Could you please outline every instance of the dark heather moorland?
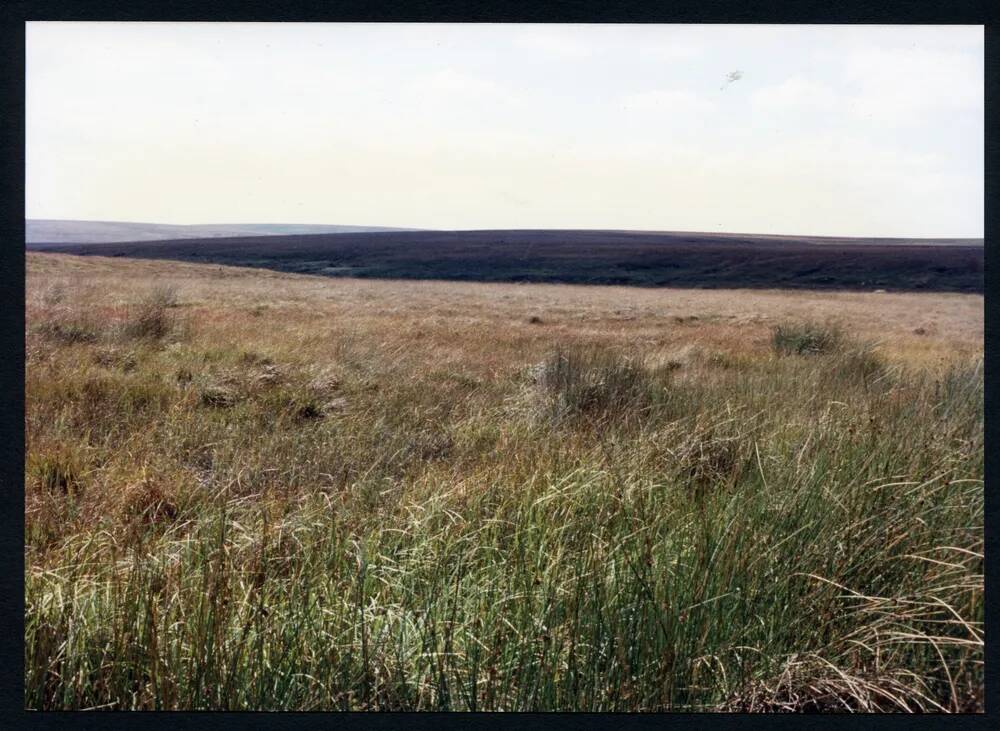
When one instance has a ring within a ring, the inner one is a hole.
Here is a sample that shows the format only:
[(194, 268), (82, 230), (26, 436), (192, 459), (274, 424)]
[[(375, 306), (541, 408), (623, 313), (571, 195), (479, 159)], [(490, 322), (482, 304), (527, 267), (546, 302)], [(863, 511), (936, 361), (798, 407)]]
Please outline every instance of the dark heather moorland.
[(477, 231), (405, 231), (180, 239), (118, 243), (84, 243), (30, 242), (27, 248), (70, 254), (172, 260), (255, 267), (287, 272), (340, 277), (565, 283), (710, 288), (754, 288), (982, 292), (984, 287), (984, 252), (982, 239), (872, 239), (693, 233), (632, 232), (587, 230), (481, 230)]

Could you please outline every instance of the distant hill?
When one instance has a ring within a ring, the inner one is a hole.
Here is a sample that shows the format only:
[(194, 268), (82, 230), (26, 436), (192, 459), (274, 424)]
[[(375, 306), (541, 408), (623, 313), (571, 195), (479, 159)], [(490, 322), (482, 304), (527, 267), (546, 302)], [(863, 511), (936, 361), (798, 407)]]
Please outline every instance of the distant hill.
[(333, 234), (365, 232), (414, 230), (383, 227), (339, 225), (285, 224), (215, 224), (181, 225), (125, 222), (39, 219), (26, 219), (26, 244), (99, 243), (233, 237), (313, 234)]
[(225, 264), (338, 277), (609, 284), (662, 287), (755, 288), (984, 292), (984, 247), (981, 239), (881, 239), (583, 230), (483, 230), (477, 231), (391, 231), (310, 235), (285, 235), (116, 243), (31, 245), (27, 248), (83, 255), (117, 256)]

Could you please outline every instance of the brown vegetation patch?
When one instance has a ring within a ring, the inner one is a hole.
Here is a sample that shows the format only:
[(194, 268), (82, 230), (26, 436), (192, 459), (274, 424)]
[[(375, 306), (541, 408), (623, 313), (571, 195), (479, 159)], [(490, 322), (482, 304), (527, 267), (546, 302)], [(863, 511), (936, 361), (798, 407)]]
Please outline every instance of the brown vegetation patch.
[(177, 518), (179, 511), (177, 503), (171, 492), (156, 480), (148, 476), (128, 485), (121, 492), (120, 515), (123, 523), (159, 524), (172, 522)]
[(778, 677), (772, 681), (756, 681), (724, 702), (720, 710), (738, 713), (920, 713), (945, 711), (970, 712), (983, 712), (982, 699), (971, 693), (958, 707), (942, 706), (924, 680), (914, 674), (901, 671), (891, 674), (879, 674), (868, 671), (847, 671), (820, 659), (792, 659)]
[(235, 405), (238, 400), (238, 393), (230, 386), (218, 384), (206, 386), (200, 392), (199, 396), (200, 402), (203, 406), (215, 408), (229, 408)]

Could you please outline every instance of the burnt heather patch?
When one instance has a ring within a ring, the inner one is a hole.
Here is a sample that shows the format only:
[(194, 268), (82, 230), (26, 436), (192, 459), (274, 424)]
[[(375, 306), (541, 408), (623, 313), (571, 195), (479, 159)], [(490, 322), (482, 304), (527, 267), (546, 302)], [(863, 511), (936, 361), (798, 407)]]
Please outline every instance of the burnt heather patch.
[(954, 239), (926, 240), (836, 238), (690, 233), (666, 233), (572, 230), (488, 230), (484, 231), (419, 231), (246, 237), (93, 244), (30, 244), (28, 248), (61, 253), (203, 262), (339, 277), (607, 284), (659, 287), (835, 289), (853, 290), (983, 292), (984, 282), (983, 241)]

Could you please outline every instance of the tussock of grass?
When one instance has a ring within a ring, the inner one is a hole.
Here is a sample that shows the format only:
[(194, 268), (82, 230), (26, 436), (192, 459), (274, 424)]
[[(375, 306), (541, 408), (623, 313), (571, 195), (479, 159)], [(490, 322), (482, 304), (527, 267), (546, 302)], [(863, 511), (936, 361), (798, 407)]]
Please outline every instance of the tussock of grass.
[(134, 351), (128, 350), (123, 350), (113, 347), (99, 349), (94, 353), (93, 362), (98, 365), (112, 369), (120, 369), (124, 372), (132, 372), (137, 366), (137, 355)]
[(783, 324), (776, 327), (773, 333), (772, 342), (775, 351), (781, 354), (812, 355), (834, 351), (839, 348), (843, 340), (843, 335), (839, 329), (813, 323), (803, 324)]
[(536, 382), (546, 401), (549, 414), (556, 420), (578, 417), (602, 420), (635, 417), (640, 416), (651, 408), (663, 387), (663, 380), (637, 360), (609, 350), (589, 348), (557, 349), (537, 369)]
[(80, 490), (85, 461), (77, 449), (70, 445), (60, 445), (53, 449), (38, 449), (29, 454), (26, 465), (26, 470), (29, 482), (33, 480), (41, 490), (49, 493), (58, 492), (66, 494)]
[[(766, 343), (721, 365), (693, 356), (678, 369), (645, 356), (557, 339), (507, 351), (474, 375), (465, 375), (461, 343), (440, 327), (440, 351), (421, 356), (405, 338), (290, 333), (270, 309), (257, 317), (241, 311), (219, 327), (194, 319), (179, 348), (145, 337), (107, 343), (59, 341), (31, 329), (26, 385), (25, 705), (30, 708), (383, 710), (648, 711), (668, 710), (921, 711), (981, 710), (983, 678), (983, 383), (981, 362), (960, 362), (940, 373), (891, 367), (847, 337), (809, 357), (772, 357)], [(135, 355), (128, 372), (98, 354), (109, 347)], [(59, 305), (88, 311), (69, 290)], [(531, 384), (522, 375), (542, 358)]]
[(861, 383), (870, 388), (881, 383), (884, 387), (889, 385), (888, 381), (892, 376), (892, 371), (878, 354), (871, 344), (853, 344), (836, 355), (829, 369), (833, 377)]
[(772, 347), (778, 355), (823, 356), (824, 362), (817, 367), (827, 380), (844, 381), (859, 384), (866, 388), (887, 388), (893, 372), (878, 353), (874, 344), (849, 337), (838, 327), (805, 323), (805, 324), (781, 324), (772, 331)]
[(199, 397), (201, 405), (208, 407), (219, 408), (227, 408), (235, 405), (238, 399), (238, 393), (233, 389), (224, 385), (209, 385), (200, 391)]
[(149, 291), (139, 303), (131, 308), (122, 327), (122, 332), (125, 338), (160, 340), (174, 331), (178, 324), (169, 310), (178, 305), (176, 288), (168, 285), (158, 285)]
[(68, 344), (93, 342), (98, 339), (99, 334), (96, 328), (92, 323), (68, 320), (54, 320), (41, 323), (36, 330), (44, 336), (55, 341)]
[(141, 524), (146, 524), (166, 522), (173, 522), (178, 516), (178, 505), (176, 499), (165, 491), (163, 487), (154, 479), (144, 475), (143, 478), (126, 486), (121, 497), (121, 507), (123, 522), (135, 521)]

